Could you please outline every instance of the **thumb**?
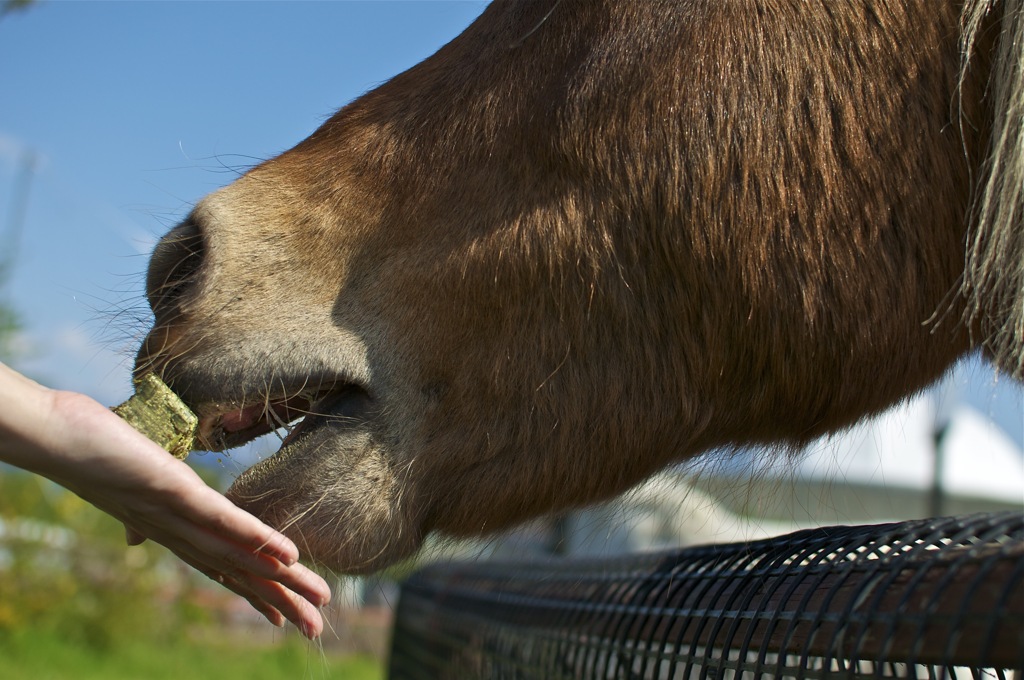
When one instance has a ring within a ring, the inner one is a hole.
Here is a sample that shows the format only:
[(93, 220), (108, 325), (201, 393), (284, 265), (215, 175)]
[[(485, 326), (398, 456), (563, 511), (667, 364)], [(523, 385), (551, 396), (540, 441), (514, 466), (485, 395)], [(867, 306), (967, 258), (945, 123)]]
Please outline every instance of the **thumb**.
[(147, 538), (125, 523), (125, 534), (127, 545), (134, 546), (142, 544)]

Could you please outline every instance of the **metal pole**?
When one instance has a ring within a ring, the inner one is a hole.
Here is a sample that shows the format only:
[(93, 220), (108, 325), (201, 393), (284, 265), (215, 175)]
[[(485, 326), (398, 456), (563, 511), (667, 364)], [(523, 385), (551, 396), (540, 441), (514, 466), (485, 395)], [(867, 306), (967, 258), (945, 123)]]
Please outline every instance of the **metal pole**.
[(932, 440), (933, 461), (931, 487), (929, 492), (927, 509), (929, 517), (939, 517), (946, 514), (946, 491), (944, 481), (944, 472), (946, 455), (945, 442), (950, 426), (953, 411), (958, 400), (958, 391), (953, 373), (941, 381), (932, 394), (935, 407)]

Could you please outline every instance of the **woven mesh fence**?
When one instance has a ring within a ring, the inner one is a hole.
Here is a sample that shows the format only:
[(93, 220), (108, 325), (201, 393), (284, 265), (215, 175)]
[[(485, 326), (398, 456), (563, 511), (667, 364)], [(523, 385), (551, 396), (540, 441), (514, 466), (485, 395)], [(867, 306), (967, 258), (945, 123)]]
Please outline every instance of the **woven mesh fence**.
[(574, 678), (670, 679), (915, 677), (920, 678), (991, 677), (1024, 678), (1024, 515), (1013, 512), (867, 526), (821, 528), (756, 542), (702, 547), (608, 559), (442, 564), (422, 569), (403, 585), (394, 629), (389, 671), (392, 678)]

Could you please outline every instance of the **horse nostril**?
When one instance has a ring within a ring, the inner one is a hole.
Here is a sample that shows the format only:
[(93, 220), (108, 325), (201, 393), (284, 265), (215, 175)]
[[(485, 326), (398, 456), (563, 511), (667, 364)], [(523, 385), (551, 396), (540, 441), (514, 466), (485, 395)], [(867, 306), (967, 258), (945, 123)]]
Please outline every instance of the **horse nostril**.
[(197, 281), (204, 254), (205, 247), (201, 230), (194, 217), (190, 217), (166, 234), (157, 245), (151, 257), (146, 281), (147, 295), (154, 314), (158, 317), (170, 310), (179, 303), (181, 298)]

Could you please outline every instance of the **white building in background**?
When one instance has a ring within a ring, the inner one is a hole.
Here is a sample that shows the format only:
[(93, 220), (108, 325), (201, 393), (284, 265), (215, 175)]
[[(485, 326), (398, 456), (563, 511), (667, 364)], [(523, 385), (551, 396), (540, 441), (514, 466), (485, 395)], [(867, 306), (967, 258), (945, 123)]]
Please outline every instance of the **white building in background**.
[[(738, 514), (775, 518), (794, 522), (802, 526), (843, 523), (862, 523), (1005, 509), (1024, 510), (1024, 452), (1000, 428), (969, 406), (961, 404), (949, 414), (947, 431), (941, 441), (941, 465), (937, 468), (935, 436), (938, 424), (933, 398), (923, 395), (834, 437), (822, 439), (808, 447), (802, 456), (790, 462), (779, 459), (759, 464), (748, 459), (744, 465), (731, 466), (716, 475), (714, 466), (703, 470), (697, 464), (697, 487), (707, 490)], [(937, 509), (933, 497), (937, 474), (942, 497)]]

